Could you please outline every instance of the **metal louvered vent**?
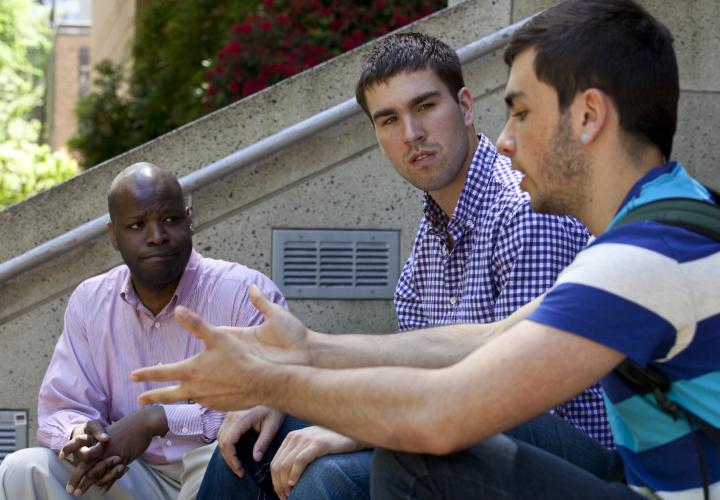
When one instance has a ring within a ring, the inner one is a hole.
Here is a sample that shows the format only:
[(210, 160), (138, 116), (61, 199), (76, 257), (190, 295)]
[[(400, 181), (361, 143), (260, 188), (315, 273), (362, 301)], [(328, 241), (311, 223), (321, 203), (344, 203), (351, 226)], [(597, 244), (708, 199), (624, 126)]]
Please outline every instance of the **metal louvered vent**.
[(28, 442), (28, 414), (27, 410), (0, 409), (0, 464), (7, 455), (19, 449), (27, 448)]
[(399, 231), (377, 230), (295, 230), (275, 229), (273, 233), (273, 278), (287, 298), (324, 299), (385, 299), (392, 298), (400, 270), (399, 251), (400, 240)]

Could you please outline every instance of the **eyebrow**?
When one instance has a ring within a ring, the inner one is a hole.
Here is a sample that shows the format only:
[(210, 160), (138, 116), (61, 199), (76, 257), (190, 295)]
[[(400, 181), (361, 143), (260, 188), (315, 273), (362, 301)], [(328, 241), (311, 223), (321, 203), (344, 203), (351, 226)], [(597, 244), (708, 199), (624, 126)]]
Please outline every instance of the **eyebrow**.
[[(409, 107), (413, 107), (430, 98), (435, 97), (440, 95), (440, 91), (436, 90), (432, 90), (421, 94), (413, 98), (409, 102)], [(374, 122), (383, 117), (394, 114), (397, 112), (394, 108), (383, 108), (373, 113), (372, 118)]]
[(508, 107), (512, 108), (514, 103), (514, 100), (519, 97), (526, 96), (525, 92), (519, 91), (514, 91), (507, 93), (504, 98), (505, 101)]

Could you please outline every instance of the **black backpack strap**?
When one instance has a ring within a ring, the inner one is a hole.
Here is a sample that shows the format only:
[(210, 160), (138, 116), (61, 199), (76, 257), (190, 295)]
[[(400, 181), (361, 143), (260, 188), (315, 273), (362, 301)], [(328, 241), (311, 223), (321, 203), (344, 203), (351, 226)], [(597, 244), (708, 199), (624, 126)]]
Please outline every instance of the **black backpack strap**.
[(704, 235), (720, 242), (720, 206), (699, 200), (680, 198), (654, 201), (636, 208), (630, 211), (616, 223), (616, 227), (634, 222), (650, 220), (669, 225), (678, 226)]

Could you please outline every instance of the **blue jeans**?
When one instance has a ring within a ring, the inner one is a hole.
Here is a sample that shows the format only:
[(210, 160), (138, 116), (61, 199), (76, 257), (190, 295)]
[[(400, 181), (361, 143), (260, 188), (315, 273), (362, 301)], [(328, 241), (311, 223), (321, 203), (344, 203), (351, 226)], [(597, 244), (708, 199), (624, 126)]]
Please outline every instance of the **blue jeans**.
[[(236, 451), (246, 473), (241, 479), (227, 466), (218, 448), (214, 453), (204, 476), (197, 499), (216, 500), (242, 499), (259, 500), (273, 499), (277, 498), (274, 492), (270, 470), (270, 463), (287, 434), (294, 430), (306, 427), (310, 424), (288, 416), (272, 441), (261, 462), (255, 462), (252, 456), (252, 450), (258, 434), (253, 430), (246, 433), (236, 445)], [(372, 451), (363, 451), (354, 453), (331, 455), (317, 459), (308, 465), (297, 484), (293, 487), (290, 499), (347, 500), (360, 500), (369, 499), (370, 482), (369, 477), (372, 459)]]
[(467, 450), (446, 456), (404, 453), (377, 449), (373, 458), (371, 492), (373, 499), (505, 499), (559, 499), (580, 498), (589, 500), (628, 499), (638, 500), (642, 498), (627, 487), (623, 481), (624, 475), (622, 461), (617, 453), (607, 449), (557, 416), (542, 415), (504, 434), (497, 435), (474, 445)]

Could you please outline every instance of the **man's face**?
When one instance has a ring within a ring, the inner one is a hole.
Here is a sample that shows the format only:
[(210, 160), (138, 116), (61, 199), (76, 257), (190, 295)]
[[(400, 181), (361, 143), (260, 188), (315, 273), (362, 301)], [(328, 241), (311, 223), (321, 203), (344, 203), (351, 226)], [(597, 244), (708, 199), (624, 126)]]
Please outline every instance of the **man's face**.
[(517, 56), (512, 65), (506, 89), (506, 100), (510, 109), (510, 116), (497, 142), (498, 151), (512, 159), (513, 168), (525, 174), (519, 186), (530, 194), (532, 207), (536, 212), (562, 215), (577, 215), (590, 198), (589, 159), (573, 129), (572, 107), (560, 114), (557, 92), (549, 85), (538, 80), (533, 67), (535, 54), (534, 49), (528, 49)]
[(110, 226), (110, 234), (113, 245), (121, 253), (123, 260), (130, 270), (134, 283), (150, 290), (159, 290), (178, 281), (183, 273), (192, 249), (192, 234), (189, 215), (184, 206), (182, 196), (168, 183), (160, 182), (155, 185), (151, 183), (138, 183), (123, 190), (118, 196), (113, 215), (113, 220)]
[(398, 73), (385, 82), (376, 84), (366, 90), (367, 105), (379, 146), (399, 174), (416, 187), (433, 195), (458, 184), (462, 187), (472, 155), (469, 132), (473, 119), (472, 99), (466, 88), (459, 92), (459, 103), (432, 70), (425, 70)]

